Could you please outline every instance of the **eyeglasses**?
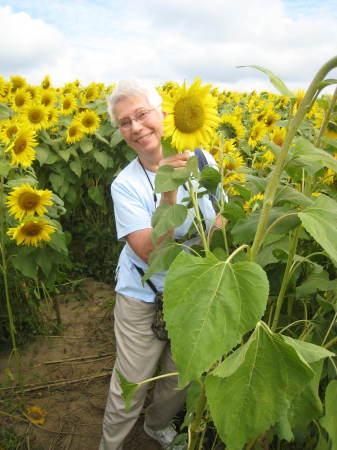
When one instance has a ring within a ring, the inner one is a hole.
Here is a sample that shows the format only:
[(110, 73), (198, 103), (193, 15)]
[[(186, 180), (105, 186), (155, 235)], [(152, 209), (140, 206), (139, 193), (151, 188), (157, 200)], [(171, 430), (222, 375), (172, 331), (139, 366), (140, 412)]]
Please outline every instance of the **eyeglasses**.
[(145, 123), (148, 119), (150, 115), (150, 114), (154, 109), (153, 107), (152, 109), (144, 110), (139, 111), (136, 113), (134, 118), (123, 118), (119, 123), (119, 127), (121, 130), (126, 131), (130, 130), (132, 125), (132, 122), (135, 121), (141, 124)]

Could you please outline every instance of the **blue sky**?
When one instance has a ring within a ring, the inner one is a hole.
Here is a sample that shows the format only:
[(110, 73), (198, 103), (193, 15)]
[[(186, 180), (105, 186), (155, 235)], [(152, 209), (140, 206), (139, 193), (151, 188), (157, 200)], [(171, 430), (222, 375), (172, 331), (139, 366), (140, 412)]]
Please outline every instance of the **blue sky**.
[[(337, 9), (335, 0), (210, 0), (206, 1), (188, 0), (103, 0), (56, 0), (50, 1), (0, 0), (0, 42), (7, 43), (0, 48), (0, 74), (7, 79), (11, 75), (23, 75), (32, 84), (39, 84), (45, 74), (49, 74), (56, 87), (78, 78), (84, 86), (93, 81), (108, 84), (117, 80), (135, 78), (157, 85), (169, 80), (192, 82), (197, 75), (205, 81), (226, 89), (245, 91), (269, 89), (274, 90), (265, 75), (251, 68), (236, 69), (238, 65), (262, 65), (280, 76), (290, 89), (305, 89), (322, 64), (337, 54)], [(337, 78), (335, 69), (329, 76)]]

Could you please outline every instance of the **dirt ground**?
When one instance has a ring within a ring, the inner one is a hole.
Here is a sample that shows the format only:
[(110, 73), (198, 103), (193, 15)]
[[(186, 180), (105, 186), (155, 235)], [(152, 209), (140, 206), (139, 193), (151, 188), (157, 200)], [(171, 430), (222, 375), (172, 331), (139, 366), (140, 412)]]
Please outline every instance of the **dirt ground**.
[[(98, 450), (101, 433), (102, 421), (115, 352), (111, 314), (114, 295), (113, 289), (106, 284), (89, 279), (81, 283), (80, 288), (76, 293), (59, 296), (59, 301), (64, 330), (61, 336), (40, 336), (20, 350), (23, 379), (23, 392), (19, 394), (5, 389), (17, 385), (11, 375), (11, 366), (14, 360), (8, 361), (8, 355), (0, 354), (0, 413), (8, 411), (17, 419), (0, 414), (0, 423), (2, 427), (12, 428), (25, 444), (22, 448), (34, 450)], [(142, 427), (143, 417), (141, 416), (123, 447), (127, 450), (160, 450), (160, 445), (145, 434)], [(46, 421), (41, 425), (36, 425), (24, 420), (24, 414), (28, 406), (40, 406), (46, 413)], [(11, 450), (18, 447), (7, 447)]]

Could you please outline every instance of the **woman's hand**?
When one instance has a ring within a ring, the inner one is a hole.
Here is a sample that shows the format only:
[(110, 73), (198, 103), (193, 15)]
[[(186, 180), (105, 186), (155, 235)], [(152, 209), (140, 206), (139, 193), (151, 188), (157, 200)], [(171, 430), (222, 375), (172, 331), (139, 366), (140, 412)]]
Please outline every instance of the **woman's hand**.
[[(180, 169), (186, 166), (188, 160), (192, 155), (190, 151), (187, 150), (182, 153), (178, 153), (162, 159), (159, 163), (159, 167), (166, 165), (168, 165), (176, 169)], [(162, 193), (160, 203), (167, 203), (172, 205), (176, 203), (177, 194), (177, 190), (172, 190), (174, 191), (170, 191)]]

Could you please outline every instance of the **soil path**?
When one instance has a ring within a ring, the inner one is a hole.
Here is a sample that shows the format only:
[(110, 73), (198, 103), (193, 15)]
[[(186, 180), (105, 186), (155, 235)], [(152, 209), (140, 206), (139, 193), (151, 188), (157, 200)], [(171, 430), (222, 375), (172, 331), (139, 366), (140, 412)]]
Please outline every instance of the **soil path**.
[[(97, 450), (99, 445), (102, 422), (111, 372), (114, 361), (115, 348), (113, 336), (112, 313), (114, 297), (114, 290), (106, 284), (89, 279), (84, 281), (75, 292), (65, 295), (59, 296), (59, 301), (64, 330), (61, 336), (48, 337), (40, 336), (21, 350), (23, 382), (27, 390), (24, 394), (14, 394), (9, 391), (0, 391), (0, 410), (24, 419), (24, 413), (27, 407), (34, 406), (41, 407), (46, 413), (46, 419), (43, 425), (34, 425), (27, 421), (16, 420), (0, 415), (0, 423), (3, 427), (14, 430), (17, 435), (21, 437), (21, 447), (8, 447), (8, 450), (16, 448), (34, 450)], [(159, 450), (160, 446), (143, 432), (141, 416), (124, 445), (125, 450)], [(0, 388), (16, 385), (11, 377), (8, 355), (0, 355)]]

